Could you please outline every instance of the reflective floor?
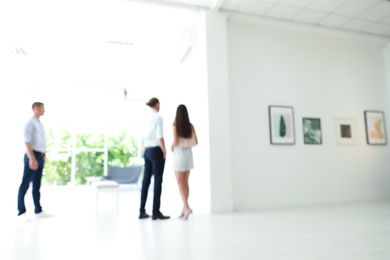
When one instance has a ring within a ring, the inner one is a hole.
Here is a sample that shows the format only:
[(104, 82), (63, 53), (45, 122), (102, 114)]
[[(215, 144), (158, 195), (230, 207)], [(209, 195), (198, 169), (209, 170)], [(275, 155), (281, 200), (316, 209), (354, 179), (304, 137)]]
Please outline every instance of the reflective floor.
[[(46, 200), (47, 208), (51, 209), (54, 216), (50, 218), (33, 219), (27, 223), (20, 223), (14, 215), (2, 215), (0, 226), (0, 237), (1, 241), (0, 259), (25, 260), (100, 259), (104, 260), (139, 259), (203, 259), (257, 259), (316, 260), (320, 259), (339, 260), (369, 260), (390, 259), (390, 202), (376, 202), (318, 207), (242, 213), (220, 214), (197, 213), (195, 208), (192, 217), (187, 221), (178, 219), (177, 205), (165, 208), (167, 214), (171, 214), (172, 219), (163, 221), (137, 220), (139, 196), (137, 189), (121, 191), (119, 203), (119, 213), (115, 207), (115, 197), (108, 193), (100, 197), (99, 215), (96, 214), (94, 191), (88, 189), (58, 192)], [(50, 191), (45, 195), (49, 197)], [(27, 196), (26, 201), (31, 199)]]

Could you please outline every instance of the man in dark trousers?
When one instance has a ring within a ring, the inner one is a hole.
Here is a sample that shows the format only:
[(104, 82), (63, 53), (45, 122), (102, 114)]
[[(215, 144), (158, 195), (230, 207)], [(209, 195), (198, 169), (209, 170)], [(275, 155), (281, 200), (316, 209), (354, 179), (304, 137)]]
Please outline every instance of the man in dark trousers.
[(45, 111), (44, 103), (36, 102), (32, 104), (33, 115), (27, 122), (24, 129), (24, 139), (26, 150), (24, 157), (24, 169), (22, 181), (18, 194), (18, 218), (24, 222), (30, 221), (29, 217), (26, 214), (26, 209), (24, 199), (26, 193), (29, 187), (30, 182), (32, 182), (32, 192), (36, 217), (47, 217), (52, 215), (43, 212), (40, 202), (40, 191), (43, 167), (44, 167), (46, 147), (46, 140), (44, 127), (39, 118), (44, 115)]
[(144, 175), (142, 184), (140, 212), (139, 219), (149, 218), (150, 216), (146, 213), (145, 208), (147, 197), (152, 175), (154, 175), (154, 191), (152, 220), (160, 219), (162, 220), (171, 218), (168, 216), (164, 216), (160, 211), (161, 197), (163, 176), (166, 154), (166, 150), (163, 135), (163, 122), (162, 118), (158, 113), (160, 109), (160, 101), (156, 98), (152, 98), (146, 103), (150, 108), (150, 113), (145, 117), (143, 132), (143, 144), (145, 148), (144, 157), (145, 162)]

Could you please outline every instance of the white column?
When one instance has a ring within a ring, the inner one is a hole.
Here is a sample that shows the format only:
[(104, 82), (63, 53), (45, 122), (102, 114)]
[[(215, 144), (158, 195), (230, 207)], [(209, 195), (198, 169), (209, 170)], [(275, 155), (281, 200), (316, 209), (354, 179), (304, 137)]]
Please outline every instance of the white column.
[(390, 99), (390, 40), (385, 47), (384, 50), (384, 54), (386, 74), (386, 82), (388, 94), (388, 98)]
[(227, 35), (227, 22), (226, 15), (219, 13), (210, 11), (205, 13), (206, 41), (207, 63), (207, 78), (209, 101), (209, 128), (210, 162), (211, 210), (212, 213), (221, 212), (229, 212), (233, 211), (233, 207), (231, 153), (230, 116), (229, 107), (228, 64)]
[[(386, 77), (387, 97), (387, 111), (385, 111), (385, 118), (386, 134), (387, 142), (388, 142), (387, 146), (389, 146), (390, 142), (390, 91), (390, 40), (384, 48), (384, 57), (385, 65)], [(387, 171), (387, 182), (388, 184), (390, 179), (389, 172), (390, 171)], [(388, 188), (387, 191), (387, 195), (386, 193), (387, 198), (390, 198), (390, 191)], [(389, 155), (389, 151), (388, 149), (388, 153)]]

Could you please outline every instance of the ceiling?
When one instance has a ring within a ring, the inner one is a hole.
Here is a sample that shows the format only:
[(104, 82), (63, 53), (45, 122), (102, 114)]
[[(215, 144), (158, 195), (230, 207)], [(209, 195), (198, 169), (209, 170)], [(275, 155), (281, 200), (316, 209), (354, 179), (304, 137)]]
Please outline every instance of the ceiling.
[[(0, 86), (12, 83), (14, 86), (26, 88), (26, 92), (42, 95), (60, 94), (58, 90), (66, 88), (68, 92), (73, 90), (79, 92), (82, 87), (88, 92), (93, 88), (96, 94), (97, 89), (119, 89), (121, 98), (123, 88), (137, 88), (137, 94), (142, 95), (171, 75), (182, 58), (185, 46), (179, 41), (179, 36), (183, 31), (183, 26), (188, 24), (197, 13), (192, 9), (163, 8), (157, 5), (147, 5), (136, 2), (101, 0), (0, 0), (0, 76)], [(182, 78), (181, 74), (175, 78)]]
[(152, 3), (170, 5), (188, 8), (216, 10), (227, 14), (229, 18), (242, 14), (274, 20), (280, 20), (291, 23), (302, 24), (351, 32), (388, 38), (390, 38), (390, 0), (151, 0), (147, 2)]

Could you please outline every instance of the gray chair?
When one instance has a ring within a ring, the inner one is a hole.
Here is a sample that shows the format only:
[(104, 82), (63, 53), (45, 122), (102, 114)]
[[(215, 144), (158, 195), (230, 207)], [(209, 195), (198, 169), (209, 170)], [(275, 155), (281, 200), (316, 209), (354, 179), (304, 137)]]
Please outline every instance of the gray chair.
[(142, 168), (144, 166), (132, 166), (124, 167), (112, 166), (108, 166), (107, 172), (107, 176), (103, 176), (102, 180), (106, 180), (115, 181), (120, 184), (137, 184), (138, 186), (138, 181), (141, 174)]
[(118, 208), (119, 194), (119, 189), (121, 184), (136, 184), (138, 189), (139, 189), (138, 181), (142, 170), (143, 166), (132, 166), (126, 167), (108, 166), (107, 172), (107, 176), (103, 176), (100, 181), (95, 183), (96, 191), (96, 214), (100, 213), (99, 212), (99, 194), (102, 192), (108, 192), (115, 196), (116, 200), (116, 212), (118, 215), (119, 206)]

